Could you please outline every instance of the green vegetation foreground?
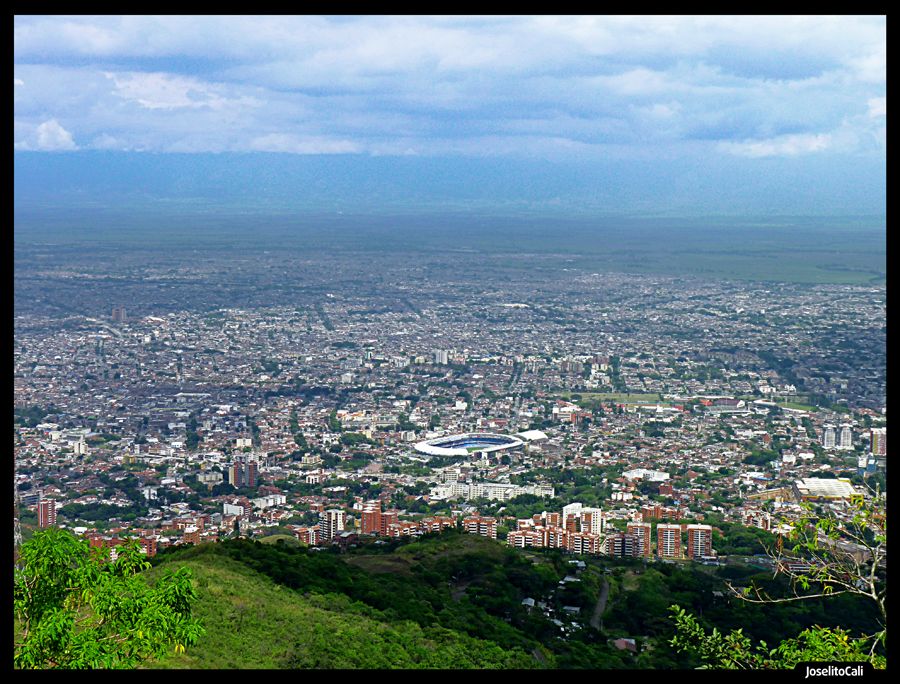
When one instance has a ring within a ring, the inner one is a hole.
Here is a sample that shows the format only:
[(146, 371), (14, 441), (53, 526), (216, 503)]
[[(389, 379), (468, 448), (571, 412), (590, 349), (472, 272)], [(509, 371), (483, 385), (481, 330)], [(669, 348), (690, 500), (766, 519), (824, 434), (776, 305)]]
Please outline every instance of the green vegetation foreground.
[(150, 567), (135, 540), (117, 548), (117, 558), (111, 561), (108, 550), (91, 548), (86, 541), (60, 529), (50, 528), (36, 534), (22, 546), (14, 576), (15, 668), (131, 668), (160, 657), (170, 650), (179, 654), (195, 643), (204, 630), (191, 613), (197, 596), (189, 570), (165, 571), (154, 586), (148, 586), (140, 572)]
[[(727, 594), (732, 581), (758, 587), (768, 595), (781, 596), (791, 585), (767, 571), (739, 565), (717, 569), (606, 558), (584, 558), (585, 566), (577, 571), (572, 557), (555, 550), (519, 552), (487, 539), (452, 530), (415, 539), (373, 542), (343, 552), (237, 539), (215, 544), (169, 548), (156, 557), (150, 569), (135, 545), (120, 549), (119, 559), (113, 564), (64, 531), (47, 530), (24, 545), (16, 578), (16, 667), (133, 667), (210, 669), (401, 668), (471, 668), (650, 669), (784, 666), (786, 659), (749, 645), (761, 641), (791, 649), (791, 654), (822, 652), (823, 639), (841, 638), (828, 653), (850, 660), (859, 660), (859, 649), (842, 637), (871, 632), (879, 620), (870, 600), (849, 594), (763, 605)], [(741, 656), (739, 663), (708, 656), (720, 653)], [(621, 637), (633, 641), (633, 651), (615, 646)], [(596, 622), (591, 620), (602, 594), (607, 597)], [(743, 655), (732, 651), (737, 638), (746, 647)]]

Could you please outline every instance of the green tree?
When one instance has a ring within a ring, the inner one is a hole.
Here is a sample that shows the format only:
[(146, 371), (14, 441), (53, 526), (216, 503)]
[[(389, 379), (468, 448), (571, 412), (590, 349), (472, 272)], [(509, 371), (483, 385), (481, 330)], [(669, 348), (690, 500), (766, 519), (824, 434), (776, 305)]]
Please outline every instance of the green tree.
[(817, 626), (804, 630), (795, 638), (785, 640), (771, 650), (763, 640), (754, 645), (740, 629), (724, 634), (715, 629), (708, 635), (696, 618), (674, 604), (670, 609), (676, 628), (676, 634), (669, 643), (678, 651), (690, 653), (701, 660), (703, 669), (791, 669), (802, 662), (870, 662), (877, 668), (886, 668), (886, 658), (881, 655), (873, 655), (867, 640), (851, 638), (847, 632), (839, 628), (826, 628)]
[(749, 602), (766, 604), (786, 602), (848, 594), (863, 597), (872, 601), (879, 610), (882, 630), (869, 637), (873, 657), (877, 647), (886, 643), (886, 570), (887, 540), (886, 495), (879, 488), (864, 495), (856, 496), (839, 516), (832, 508), (814, 507), (810, 504), (803, 504), (806, 514), (793, 523), (790, 533), (765, 551), (774, 561), (776, 573), (788, 578), (794, 591), (790, 597), (773, 597), (754, 586), (739, 590), (729, 585), (734, 595)]
[(198, 424), (195, 416), (191, 415), (190, 419), (186, 428), (186, 435), (185, 444), (187, 448), (192, 451), (198, 447), (200, 440), (199, 432), (197, 432)]
[(150, 567), (135, 540), (117, 547), (117, 559), (111, 560), (107, 550), (91, 548), (86, 542), (63, 530), (51, 528), (37, 533), (21, 547), (14, 575), (14, 616), (15, 622), (14, 667), (23, 669), (65, 668), (69, 669), (132, 668), (146, 661), (158, 658), (172, 647), (177, 653), (194, 644), (204, 631), (198, 620), (191, 616), (191, 606), (197, 597), (188, 568), (167, 572), (151, 588), (139, 573)]
[(831, 509), (804, 504), (807, 514), (793, 523), (791, 532), (766, 549), (766, 553), (773, 559), (777, 574), (789, 579), (792, 591), (790, 596), (772, 596), (756, 585), (739, 590), (726, 581), (734, 596), (750, 603), (769, 605), (830, 597), (846, 594), (871, 600), (878, 609), (881, 629), (873, 634), (853, 636), (846, 630), (814, 626), (801, 632), (797, 637), (785, 640), (775, 649), (769, 650), (763, 641), (755, 646), (739, 629), (725, 635), (715, 630), (708, 636), (694, 617), (675, 605), (671, 609), (677, 632), (671, 644), (681, 651), (687, 651), (697, 656), (709, 667), (733, 669), (748, 668), (791, 668), (799, 662), (845, 661), (868, 662), (878, 668), (886, 668), (886, 622), (886, 495), (877, 489), (864, 496), (858, 496), (838, 515)]
[(293, 436), (295, 444), (302, 450), (307, 450), (309, 447), (308, 443), (303, 433), (298, 431), (299, 432), (295, 432)]

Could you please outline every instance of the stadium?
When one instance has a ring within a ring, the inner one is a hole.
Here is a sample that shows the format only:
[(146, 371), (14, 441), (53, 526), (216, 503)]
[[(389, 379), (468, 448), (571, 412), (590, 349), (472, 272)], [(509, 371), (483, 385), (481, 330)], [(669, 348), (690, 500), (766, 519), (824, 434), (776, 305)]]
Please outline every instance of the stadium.
[(524, 446), (524, 441), (516, 437), (491, 433), (464, 433), (435, 438), (418, 443), (414, 446), (418, 452), (432, 456), (464, 456), (476, 452), (499, 452), (519, 449)]

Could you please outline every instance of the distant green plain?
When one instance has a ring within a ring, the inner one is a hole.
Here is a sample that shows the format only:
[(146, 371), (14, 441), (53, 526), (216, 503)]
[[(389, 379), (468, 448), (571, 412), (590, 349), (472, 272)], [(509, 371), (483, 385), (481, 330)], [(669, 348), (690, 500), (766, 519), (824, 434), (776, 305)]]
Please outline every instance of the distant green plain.
[(627, 273), (663, 276), (804, 284), (884, 285), (886, 278), (886, 229), (883, 217), (818, 218), (814, 217), (673, 219), (655, 218), (498, 216), (460, 213), (386, 216), (275, 215), (144, 211), (123, 215), (112, 212), (16, 211), (16, 251), (33, 244), (51, 242), (55, 245), (160, 250), (168, 254), (200, 244), (212, 256), (236, 250), (243, 255), (274, 250), (288, 254), (342, 253), (375, 255), (446, 256), (462, 274), (468, 269), (502, 271)]

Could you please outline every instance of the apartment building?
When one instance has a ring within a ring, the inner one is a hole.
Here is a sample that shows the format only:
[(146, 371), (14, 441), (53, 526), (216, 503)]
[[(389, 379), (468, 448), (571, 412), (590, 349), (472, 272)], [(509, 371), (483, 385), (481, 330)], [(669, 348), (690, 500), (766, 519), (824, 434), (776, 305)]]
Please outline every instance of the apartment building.
[(651, 554), (651, 541), (652, 527), (650, 522), (633, 522), (628, 523), (626, 527), (626, 532), (634, 537), (636, 541), (636, 551), (634, 555), (648, 558)]
[(463, 519), (463, 527), (466, 532), (472, 534), (476, 534), (494, 539), (497, 537), (497, 523), (496, 519), (492, 517), (474, 516), (470, 516)]
[(46, 528), (56, 525), (56, 501), (53, 499), (46, 499), (38, 502), (38, 524), (40, 528)]
[(610, 556), (623, 558), (628, 557), (634, 557), (640, 555), (640, 549), (638, 541), (634, 534), (619, 532), (608, 534), (604, 542), (604, 552)]
[(661, 523), (657, 525), (657, 554), (659, 558), (678, 559), (682, 557), (682, 547), (681, 526), (676, 524)]
[(686, 525), (687, 541), (687, 554), (690, 559), (699, 559), (703, 557), (709, 557), (713, 555), (712, 542), (712, 527), (708, 525), (694, 524)]
[(340, 532), (344, 530), (345, 522), (345, 512), (340, 509), (328, 509), (319, 514), (320, 537), (322, 541), (330, 540)]

